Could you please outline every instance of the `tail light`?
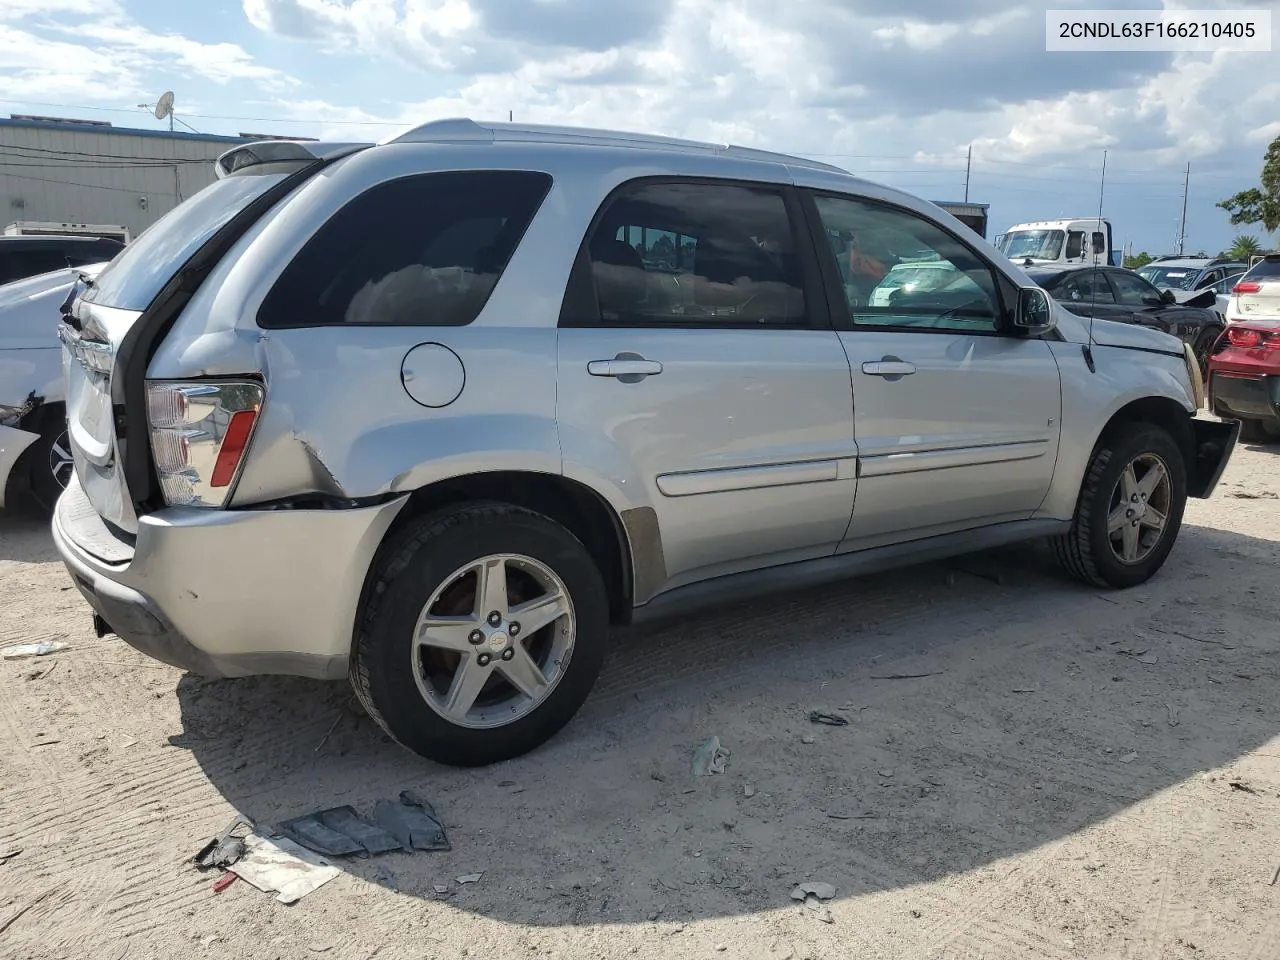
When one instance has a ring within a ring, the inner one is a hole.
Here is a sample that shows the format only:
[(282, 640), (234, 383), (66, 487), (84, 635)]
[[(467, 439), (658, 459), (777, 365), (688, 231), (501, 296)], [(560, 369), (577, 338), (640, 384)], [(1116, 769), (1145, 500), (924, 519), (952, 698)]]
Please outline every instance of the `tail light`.
[(1236, 284), (1231, 291), (1232, 295), (1249, 294), (1255, 294), (1261, 292), (1261, 284), (1253, 281), (1247, 281)]
[(227, 502), (253, 432), (264, 397), (263, 386), (252, 382), (182, 382), (148, 382), (148, 415), (153, 459), (167, 504), (220, 508)]
[(1270, 332), (1234, 325), (1227, 328), (1227, 338), (1231, 346), (1242, 349), (1267, 349), (1280, 350), (1280, 332)]

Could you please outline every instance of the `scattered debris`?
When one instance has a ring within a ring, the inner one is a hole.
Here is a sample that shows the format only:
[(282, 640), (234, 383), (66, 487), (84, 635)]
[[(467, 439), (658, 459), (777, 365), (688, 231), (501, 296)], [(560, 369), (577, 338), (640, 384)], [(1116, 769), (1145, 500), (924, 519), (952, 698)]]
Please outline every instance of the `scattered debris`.
[(1010, 691), (1015, 694), (1030, 694), (1038, 692), (1035, 688), (1015, 688)]
[(1130, 752), (1118, 758), (1120, 763), (1128, 764), (1137, 759), (1138, 755), (1136, 752)]
[(823, 882), (807, 882), (798, 885), (791, 893), (791, 899), (804, 902), (810, 895), (820, 900), (832, 900), (836, 894), (836, 889), (833, 885)]
[(507, 788), (517, 786), (516, 781), (510, 780), (503, 780), (498, 783), (498, 787), (503, 788)]
[(61, 743), (62, 739), (49, 739), (47, 740), (38, 741), (31, 744), (32, 747), (43, 747)]
[(745, 798), (751, 798), (755, 796), (757, 791), (755, 785), (751, 783), (745, 784), (743, 789)]
[(1236, 678), (1248, 681), (1252, 681), (1257, 679), (1257, 675), (1252, 675), (1241, 673), (1236, 673), (1232, 675)]
[(331, 942), (325, 942), (323, 943), (313, 943), (308, 945), (308, 950), (314, 953), (325, 953), (334, 949), (335, 944)]
[(803, 744), (810, 745), (816, 743), (816, 738), (811, 735), (804, 735), (801, 739)]
[(810, 722), (817, 724), (833, 726), (848, 726), (849, 720), (842, 715), (814, 710), (807, 715)]
[(231, 869), (233, 873), (263, 892), (276, 892), (278, 902), (292, 904), (338, 876), (340, 871), (326, 860), (286, 838), (265, 838), (255, 833), (245, 839), (246, 853)]
[(877, 819), (879, 815), (872, 812), (868, 812), (860, 815), (856, 815), (833, 813), (827, 813), (826, 816), (830, 819), (846, 821), (847, 820), (864, 820)]
[(895, 775), (895, 771), (892, 769), (882, 769), (877, 771), (878, 775), (884, 778), (893, 778)]
[(19, 660), (45, 656), (57, 652), (68, 649), (68, 644), (55, 640), (46, 640), (41, 642), (12, 645), (0, 649), (0, 659), (7, 660)]
[(436, 894), (442, 896), (449, 894), (451, 888), (446, 884), (434, 884), (433, 888)]
[(695, 750), (692, 761), (692, 771), (694, 776), (706, 776), (724, 773), (726, 761), (730, 755), (729, 751), (722, 746), (718, 736), (713, 736), (707, 740), (699, 744)]
[(1155, 631), (1169, 635), (1176, 636), (1203, 644), (1216, 645), (1222, 646), (1225, 650), (1236, 650), (1235, 646), (1220, 640), (1203, 638), (1198, 637), (1178, 631), (1157, 627), (1151, 627)]
[(727, 952), (727, 945), (723, 943), (717, 943), (714, 947), (715, 952)]
[(379, 866), (374, 872), (374, 880), (394, 892), (399, 892), (398, 880), (394, 874), (384, 866)]
[(1234, 491), (1228, 494), (1230, 497), (1242, 499), (1276, 499), (1280, 496), (1273, 491), (1252, 492), (1240, 490), (1242, 491)]
[(655, 770), (650, 772), (649, 775), (650, 779), (659, 782), (666, 782), (666, 776), (660, 772)]
[(1258, 791), (1251, 786), (1246, 782), (1240, 779), (1234, 779), (1229, 782), (1229, 786), (1233, 791), (1244, 792), (1253, 795), (1257, 795)]
[(1166, 707), (1168, 714), (1168, 718), (1167, 722), (1170, 727), (1177, 727), (1180, 723), (1177, 712), (1173, 706), (1167, 702), (1163, 703)]
[(295, 842), (324, 856), (377, 855), (390, 852), (448, 851), (451, 847), (439, 818), (432, 806), (411, 791), (401, 791), (399, 802), (382, 799), (375, 804), (372, 824), (365, 820), (349, 805), (324, 810), (280, 823), (280, 832)]
[(22, 847), (0, 852), (0, 864), (4, 864), (9, 860), (19, 856), (23, 851)]
[(941, 671), (935, 672), (916, 674), (895, 674), (873, 675), (869, 678), (872, 680), (902, 680), (919, 679), (941, 675)]
[(923, 916), (922, 912), (916, 909), (911, 909), (909, 912), (910, 916), (915, 919), (919, 919)]
[(1269, 886), (1275, 886), (1280, 879), (1280, 866), (1277, 866), (1275, 873), (1274, 873)]
[(477, 873), (475, 874), (470, 874), (457, 877), (456, 882), (462, 885), (472, 884), (480, 882), (483, 877), (483, 873)]
[(214, 893), (221, 893), (234, 883), (238, 878), (237, 873), (229, 872), (220, 877), (214, 884), (212, 888)]
[(238, 828), (245, 827), (249, 833), (256, 828), (250, 820), (237, 815), (224, 830), (208, 842), (191, 860), (201, 869), (230, 867), (244, 856), (246, 848), (244, 838), (235, 835)]

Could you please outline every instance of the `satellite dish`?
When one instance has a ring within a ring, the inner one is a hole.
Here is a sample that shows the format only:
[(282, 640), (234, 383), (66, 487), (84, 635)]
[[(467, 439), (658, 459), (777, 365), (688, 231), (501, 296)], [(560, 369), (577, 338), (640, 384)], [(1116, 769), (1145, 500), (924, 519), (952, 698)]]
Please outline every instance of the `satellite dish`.
[(155, 107), (154, 114), (157, 119), (163, 119), (172, 115), (174, 103), (174, 93), (171, 91), (166, 91), (159, 99)]

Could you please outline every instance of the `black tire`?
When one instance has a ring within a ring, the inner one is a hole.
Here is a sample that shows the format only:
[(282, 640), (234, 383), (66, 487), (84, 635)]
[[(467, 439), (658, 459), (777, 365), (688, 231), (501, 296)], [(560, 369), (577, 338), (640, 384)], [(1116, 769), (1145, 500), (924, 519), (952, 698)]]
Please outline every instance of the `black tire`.
[[(425, 758), (456, 766), (481, 766), (527, 753), (553, 736), (572, 718), (586, 698), (600, 670), (609, 631), (609, 608), (605, 583), (589, 552), (573, 534), (545, 516), (507, 504), (476, 503), (447, 508), (411, 521), (381, 553), (364, 608), (358, 619), (350, 675), (351, 683), (369, 715), (397, 742)], [(413, 629), (430, 596), (456, 571), (471, 562), (493, 554), (522, 554), (547, 566), (560, 578), (572, 602), (577, 628), (569, 664), (544, 701), (522, 717), (501, 726), (479, 729), (453, 724), (425, 701), (414, 678)]]
[(1222, 333), (1222, 327), (1210, 326), (1201, 331), (1195, 340), (1192, 349), (1195, 356), (1199, 362), (1202, 377), (1207, 385), (1209, 377), (1209, 360), (1212, 354), (1213, 348)]
[(40, 438), (26, 452), (26, 464), (31, 495), (39, 508), (47, 513), (52, 514), (57, 501), (69, 481), (72, 468), (69, 460), (63, 458), (59, 451), (65, 452), (69, 456), (69, 445), (65, 420), (61, 415), (49, 414), (43, 422)]
[(1240, 438), (1246, 442), (1266, 444), (1273, 443), (1280, 441), (1280, 422), (1257, 420), (1242, 420)]
[[(1185, 458), (1182, 450), (1168, 432), (1154, 425), (1140, 423), (1122, 426), (1103, 439), (1095, 451), (1084, 480), (1070, 531), (1052, 539), (1052, 544), (1059, 563), (1075, 577), (1091, 585), (1106, 588), (1127, 588), (1146, 582), (1163, 566), (1176, 540), (1182, 521), (1187, 495)], [(1142, 562), (1127, 564), (1114, 554), (1107, 528), (1112, 497), (1124, 469), (1142, 454), (1155, 454), (1167, 465), (1171, 488), (1170, 506), (1160, 540)]]

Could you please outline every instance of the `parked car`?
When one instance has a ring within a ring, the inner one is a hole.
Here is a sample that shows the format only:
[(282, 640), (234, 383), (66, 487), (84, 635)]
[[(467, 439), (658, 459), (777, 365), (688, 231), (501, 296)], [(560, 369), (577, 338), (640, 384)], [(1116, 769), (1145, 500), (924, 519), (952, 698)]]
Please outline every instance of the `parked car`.
[(1227, 276), (1243, 272), (1247, 267), (1246, 262), (1224, 258), (1164, 257), (1138, 268), (1137, 274), (1158, 288), (1172, 290), (1180, 302), (1197, 292), (1217, 284)]
[(1232, 289), (1224, 315), (1227, 322), (1263, 320), (1280, 320), (1280, 254), (1269, 254), (1258, 261), (1243, 275)]
[(1086, 266), (1067, 269), (1030, 269), (1029, 276), (1066, 308), (1078, 315), (1138, 325), (1175, 335), (1191, 347), (1201, 366), (1202, 375), (1207, 375), (1208, 355), (1225, 325), (1213, 307), (1217, 304), (1212, 293), (1204, 290), (1196, 300), (1179, 304), (1170, 292), (1160, 290), (1134, 272), (1123, 268)]
[[(101, 633), (112, 631), (153, 657), (212, 677), (278, 673), (351, 681), (370, 715), (402, 745), (447, 764), (483, 764), (524, 753), (557, 732), (582, 704), (600, 667), (611, 627), (931, 558), (1048, 536), (1067, 570), (1096, 587), (1128, 588), (1155, 575), (1174, 546), (1187, 497), (1209, 496), (1234, 447), (1238, 423), (1195, 417), (1204, 390), (1194, 359), (1176, 337), (1102, 320), (1090, 331), (987, 243), (930, 203), (810, 160), (656, 137), (458, 120), (425, 124), (381, 146), (286, 142), (237, 146), (218, 160), (219, 179), (142, 233), (71, 305), (62, 325), (75, 473), (52, 520), (55, 542)], [(960, 294), (901, 296), (885, 307), (848, 298), (835, 250), (852, 236), (867, 250), (932, 250), (971, 282)], [(652, 276), (630, 236), (673, 236), (681, 273)]]
[(126, 246), (116, 239), (74, 235), (0, 235), (0, 286), (14, 281), (59, 270), (109, 261)]
[(0, 509), (8, 508), (29, 493), (40, 507), (50, 512), (74, 471), (67, 436), (60, 347), (58, 337), (59, 309), (80, 274), (92, 279), (106, 264), (97, 263), (74, 269), (66, 268), (0, 286)]
[(1280, 321), (1248, 320), (1230, 323), (1210, 362), (1209, 388), (1212, 411), (1221, 417), (1237, 419), (1242, 422), (1242, 437), (1254, 441), (1280, 441)]
[(1233, 288), (1240, 282), (1244, 275), (1243, 273), (1235, 273), (1205, 288), (1213, 291), (1215, 298), (1215, 311), (1225, 320), (1226, 313), (1230, 303)]

